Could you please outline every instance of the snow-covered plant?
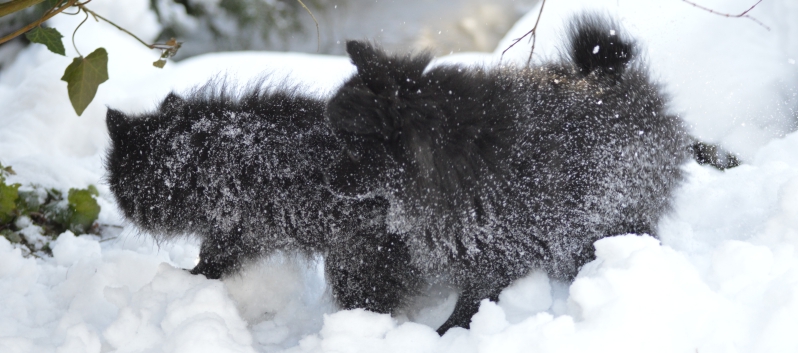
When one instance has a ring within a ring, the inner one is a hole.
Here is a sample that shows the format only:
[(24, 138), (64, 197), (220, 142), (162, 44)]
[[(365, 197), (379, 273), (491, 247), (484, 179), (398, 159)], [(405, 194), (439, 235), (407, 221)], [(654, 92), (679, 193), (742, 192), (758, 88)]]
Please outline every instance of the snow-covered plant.
[(65, 198), (62, 192), (56, 189), (47, 189), (37, 185), (6, 184), (6, 177), (14, 174), (13, 168), (0, 166), (0, 234), (12, 243), (20, 243), (28, 248), (32, 254), (37, 251), (48, 252), (48, 243), (60, 234), (66, 231), (70, 231), (75, 234), (92, 234), (97, 233), (98, 227), (97, 220), (100, 210), (96, 198), (99, 194), (95, 186), (91, 185), (84, 189), (69, 189)]

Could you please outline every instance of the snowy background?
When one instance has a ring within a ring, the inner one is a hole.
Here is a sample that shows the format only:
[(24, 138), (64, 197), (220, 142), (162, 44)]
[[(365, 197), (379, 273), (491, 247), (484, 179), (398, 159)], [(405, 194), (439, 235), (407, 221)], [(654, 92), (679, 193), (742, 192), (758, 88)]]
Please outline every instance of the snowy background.
[[(278, 256), (248, 267), (242, 274), (219, 282), (183, 272), (197, 262), (198, 246), (192, 241), (158, 244), (123, 221), (103, 180), (102, 158), (109, 139), (104, 124), (106, 106), (133, 113), (153, 109), (170, 90), (184, 91), (220, 74), (241, 82), (266, 74), (270, 79), (306, 82), (310, 94), (326, 95), (354, 71), (346, 57), (264, 52), (210, 54), (170, 63), (161, 71), (150, 66), (157, 56), (127, 36), (89, 20), (75, 38), (84, 54), (101, 45), (109, 51), (109, 78), (82, 117), (76, 117), (67, 99), (66, 84), (58, 79), (75, 54), (70, 44), (63, 58), (37, 45), (26, 47), (0, 71), (0, 162), (18, 172), (8, 181), (63, 189), (98, 185), (101, 223), (124, 227), (107, 229), (101, 237), (63, 234), (52, 244), (53, 258), (28, 257), (0, 236), (0, 352), (492, 352), (797, 352), (798, 344), (798, 133), (794, 133), (798, 119), (798, 3), (793, 0), (764, 0), (751, 14), (771, 30), (748, 19), (731, 19), (707, 13), (678, 0), (548, 0), (540, 23), (535, 61), (557, 58), (565, 18), (585, 8), (595, 8), (615, 16), (638, 41), (651, 70), (673, 98), (672, 110), (690, 122), (693, 133), (705, 141), (719, 143), (742, 156), (745, 165), (723, 172), (691, 163), (684, 166), (689, 178), (675, 196), (675, 210), (660, 222), (659, 240), (646, 236), (621, 235), (596, 242), (596, 260), (586, 265), (573, 283), (557, 283), (536, 272), (505, 289), (498, 304), (484, 301), (469, 330), (455, 328), (440, 338), (429, 325), (441, 321), (454, 298), (432, 294), (405, 317), (393, 318), (359, 310), (337, 311), (320, 272), (320, 260)], [(157, 35), (158, 25), (145, 0), (94, 1), (90, 8), (145, 37)], [(534, 9), (513, 27), (494, 53), (464, 53), (441, 57), (438, 62), (495, 63), (508, 44), (533, 26), (538, 10)], [(701, 4), (723, 12), (738, 13), (750, 7), (752, 0), (702, 0)], [(529, 46), (523, 42), (504, 56), (505, 61), (525, 62)], [(58, 16), (51, 22), (68, 34), (81, 18)]]

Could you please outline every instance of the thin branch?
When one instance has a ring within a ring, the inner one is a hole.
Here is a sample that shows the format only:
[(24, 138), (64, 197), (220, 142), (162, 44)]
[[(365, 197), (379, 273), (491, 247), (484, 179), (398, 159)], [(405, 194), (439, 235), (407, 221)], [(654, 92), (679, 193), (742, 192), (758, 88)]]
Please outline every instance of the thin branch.
[(2, 17), (10, 14), (38, 4), (45, 0), (12, 0), (12, 1), (0, 4), (0, 17)]
[(514, 42), (505, 49), (502, 53), (500, 57), (500, 61), (502, 60), (505, 53), (517, 44), (526, 37), (531, 35), (530, 39), (532, 42), (531, 48), (529, 56), (527, 63), (527, 67), (531, 64), (532, 56), (533, 55), (536, 41), (536, 32), (546, 1), (547, 0), (542, 0), (541, 7), (538, 16), (534, 25), (532, 29), (520, 37), (514, 40)]
[(310, 10), (301, 0), (297, 0), (300, 4), (311, 16), (314, 21), (316, 27), (317, 35), (317, 52), (321, 51), (320, 50), (320, 35), (319, 26), (318, 22), (313, 14)]
[(747, 14), (751, 11), (764, 0), (759, 0), (749, 8), (741, 13), (736, 15), (732, 14), (719, 12), (712, 9), (708, 8), (687, 0), (682, 0), (682, 1), (695, 7), (713, 14), (729, 18), (747, 18), (753, 21), (766, 29), (770, 32), (770, 28), (763, 23), (757, 19)]
[(92, 15), (95, 19), (98, 18), (108, 23), (121, 31), (122, 31), (129, 35), (144, 45), (151, 49), (155, 49), (154, 44), (149, 44), (144, 41), (129, 31), (123, 28), (111, 21), (105, 18), (84, 6), (79, 4), (78, 6), (85, 12)]
[(42, 260), (44, 259), (40, 256), (36, 254), (35, 253), (35, 252), (29, 249), (28, 250), (28, 255), (32, 256), (38, 259)]
[(75, 4), (79, 0), (70, 0), (61, 7), (57, 9), (52, 9), (46, 13), (38, 20), (0, 39), (0, 44), (4, 43), (21, 35), (38, 26), (42, 23)]
[(86, 4), (93, 0), (86, 0), (85, 2), (75, 5), (88, 14), (91, 14), (95, 20), (102, 20), (118, 29), (119, 30), (127, 34), (135, 39), (143, 45), (151, 49), (158, 49), (162, 50), (161, 59), (155, 63), (157, 67), (162, 68), (164, 65), (157, 65), (157, 63), (161, 62), (165, 63), (164, 59), (174, 56), (182, 45), (182, 43), (177, 41), (173, 38), (166, 43), (157, 43), (149, 44), (131, 32), (116, 24), (84, 6)]
[[(165, 43), (158, 43), (150, 44), (144, 41), (129, 31), (84, 6), (94, 0), (86, 0), (82, 2), (78, 0), (67, 0), (60, 8), (57, 4), (44, 13), (41, 18), (14, 32), (0, 39), (0, 44), (4, 43), (39, 26), (45, 21), (73, 6), (77, 8), (77, 15), (81, 10), (86, 14), (86, 18), (74, 29), (72, 36), (72, 44), (79, 56), (82, 56), (77, 47), (75, 41), (75, 36), (77, 31), (86, 21), (90, 15), (97, 21), (102, 20), (127, 34), (135, 39), (145, 46), (151, 49), (159, 49), (163, 51), (159, 62), (165, 62), (164, 59), (174, 56), (180, 48), (182, 43), (178, 42), (173, 39)], [(0, 4), (0, 10), (7, 4), (18, 5), (27, 0), (13, 0), (12, 2)], [(319, 33), (318, 22), (316, 22), (317, 30), (317, 36)], [(305, 8), (310, 14), (310, 9)], [(304, 6), (301, 0), (297, 0)], [(159, 67), (163, 67), (163, 65), (155, 65)], [(315, 17), (311, 14), (315, 22)], [(58, 2), (60, 4), (63, 0)]]
[(80, 13), (80, 9), (78, 8), (75, 13), (71, 13), (64, 11), (61, 13), (63, 14), (72, 16), (77, 15)]

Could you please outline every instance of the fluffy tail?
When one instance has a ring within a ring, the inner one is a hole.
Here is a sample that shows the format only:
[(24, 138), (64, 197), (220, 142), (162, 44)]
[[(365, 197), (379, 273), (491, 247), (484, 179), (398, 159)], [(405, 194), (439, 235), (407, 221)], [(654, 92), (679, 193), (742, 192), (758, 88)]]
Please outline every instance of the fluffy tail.
[(579, 70), (586, 76), (598, 70), (602, 74), (620, 78), (625, 68), (635, 54), (635, 46), (634, 42), (621, 36), (621, 28), (616, 22), (604, 16), (592, 13), (586, 13), (575, 17), (571, 20), (568, 32), (569, 36), (569, 57)]

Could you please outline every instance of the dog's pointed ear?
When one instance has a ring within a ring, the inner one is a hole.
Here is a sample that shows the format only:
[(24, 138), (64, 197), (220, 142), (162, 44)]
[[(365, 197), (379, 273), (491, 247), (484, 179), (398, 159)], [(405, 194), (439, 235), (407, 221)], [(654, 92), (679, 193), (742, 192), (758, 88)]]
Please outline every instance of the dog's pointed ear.
[(161, 104), (159, 110), (163, 112), (163, 111), (167, 111), (174, 110), (181, 106), (185, 101), (184, 99), (173, 92), (170, 92)]
[(432, 55), (428, 51), (417, 55), (410, 54), (403, 57), (388, 55), (381, 49), (365, 41), (347, 41), (347, 51), (353, 63), (357, 68), (357, 75), (361, 80), (373, 93), (378, 94), (382, 93), (389, 89), (393, 90), (412, 83), (421, 78), (425, 69), (432, 59)]
[(127, 131), (129, 126), (129, 122), (127, 116), (120, 111), (108, 107), (106, 118), (106, 123), (109, 134), (114, 141), (118, 141)]
[(357, 41), (351, 40), (347, 42), (347, 52), (357, 69), (357, 75), (370, 90), (377, 94), (382, 93), (391, 86), (389, 71), (390, 60), (384, 51), (365, 41)]

